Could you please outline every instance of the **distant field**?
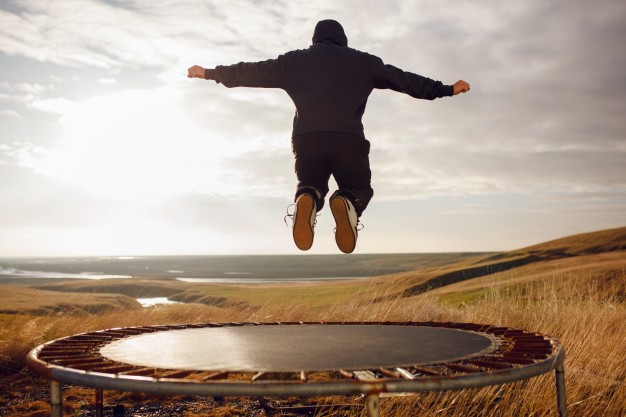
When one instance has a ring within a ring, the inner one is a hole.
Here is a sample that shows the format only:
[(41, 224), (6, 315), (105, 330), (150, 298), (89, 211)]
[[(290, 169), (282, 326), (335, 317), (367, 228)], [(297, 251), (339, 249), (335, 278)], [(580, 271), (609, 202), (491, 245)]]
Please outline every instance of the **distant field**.
[[(36, 259), (0, 259), (0, 277), (3, 270), (11, 269), (76, 274), (83, 272), (157, 278), (187, 277), (192, 278), (294, 278), (351, 277), (367, 277), (409, 271), (425, 267), (445, 265), (480, 255), (479, 253), (443, 253), (423, 254), (366, 254), (336, 255), (297, 255), (219, 256), (177, 256), (141, 257), (129, 259), (111, 258), (58, 258)], [(11, 277), (5, 274), (5, 280), (11, 280)]]

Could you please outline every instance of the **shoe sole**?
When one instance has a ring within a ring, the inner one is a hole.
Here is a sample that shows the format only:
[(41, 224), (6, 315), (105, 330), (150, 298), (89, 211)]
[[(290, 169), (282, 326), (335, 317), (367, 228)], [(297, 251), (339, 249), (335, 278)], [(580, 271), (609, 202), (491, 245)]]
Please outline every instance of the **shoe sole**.
[(351, 224), (348, 212), (349, 208), (343, 198), (338, 197), (331, 199), (330, 204), (331, 209), (336, 225), (335, 238), (338, 248), (344, 253), (351, 253), (354, 251), (356, 244), (356, 235), (354, 229)]
[(313, 227), (311, 225), (311, 218), (315, 205), (313, 198), (310, 196), (303, 194), (297, 200), (295, 221), (293, 227), (293, 236), (296, 246), (301, 250), (305, 251), (311, 248), (313, 243), (314, 233)]

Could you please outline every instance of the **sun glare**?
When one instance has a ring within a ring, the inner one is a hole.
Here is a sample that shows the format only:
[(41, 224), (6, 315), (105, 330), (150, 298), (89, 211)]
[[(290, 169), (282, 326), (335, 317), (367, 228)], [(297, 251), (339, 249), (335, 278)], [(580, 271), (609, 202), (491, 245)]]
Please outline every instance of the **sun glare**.
[(36, 168), (41, 172), (81, 186), (95, 194), (124, 199), (133, 198), (139, 195), (149, 195), (154, 198), (208, 188), (217, 193), (225, 191), (219, 178), (221, 161), (236, 154), (236, 150), (220, 137), (195, 125), (185, 112), (181, 104), (183, 93), (179, 86), (174, 85), (151, 90), (127, 90), (107, 96), (93, 98), (79, 104), (66, 104), (58, 109), (63, 132), (59, 143), (41, 158)]

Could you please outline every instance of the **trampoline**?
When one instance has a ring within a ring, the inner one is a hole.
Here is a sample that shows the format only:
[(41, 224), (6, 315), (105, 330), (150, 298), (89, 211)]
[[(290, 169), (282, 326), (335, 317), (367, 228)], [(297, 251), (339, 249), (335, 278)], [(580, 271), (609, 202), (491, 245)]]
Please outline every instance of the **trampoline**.
[(33, 349), (27, 356), (27, 363), (31, 370), (50, 378), (52, 417), (62, 416), (61, 382), (96, 388), (96, 415), (103, 415), (103, 389), (172, 395), (256, 397), (364, 395), (369, 417), (379, 417), (379, 394), (384, 393), (409, 393), (454, 390), (503, 384), (531, 378), (554, 370), (556, 378), (556, 403), (559, 416), (567, 417), (564, 376), (564, 352), (558, 340), (538, 333), (498, 326), (464, 323), (412, 322), (277, 322), (273, 323), (205, 323), (117, 328), (79, 334), (49, 342)]

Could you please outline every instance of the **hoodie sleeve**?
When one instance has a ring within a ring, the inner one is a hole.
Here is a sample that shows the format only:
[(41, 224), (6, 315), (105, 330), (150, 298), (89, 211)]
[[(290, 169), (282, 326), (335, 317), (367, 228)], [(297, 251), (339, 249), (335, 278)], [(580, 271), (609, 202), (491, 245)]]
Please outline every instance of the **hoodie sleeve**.
[(386, 65), (380, 59), (375, 69), (374, 87), (380, 89), (390, 89), (396, 91), (405, 93), (415, 98), (422, 99), (433, 100), (437, 98), (453, 95), (454, 90), (452, 85), (444, 85), (441, 81), (437, 81), (414, 73), (404, 71), (391, 65)]
[(282, 88), (284, 81), (286, 61), (283, 54), (277, 58), (258, 62), (241, 62), (237, 64), (226, 66), (217, 66), (213, 75), (216, 82), (221, 83), (227, 87), (253, 87), (276, 88)]

